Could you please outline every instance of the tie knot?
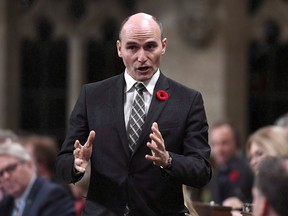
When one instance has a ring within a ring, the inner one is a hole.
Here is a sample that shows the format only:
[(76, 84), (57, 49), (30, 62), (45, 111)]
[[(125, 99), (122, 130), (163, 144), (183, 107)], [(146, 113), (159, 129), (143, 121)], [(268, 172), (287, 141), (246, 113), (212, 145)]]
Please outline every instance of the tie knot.
[(142, 92), (146, 89), (144, 85), (141, 83), (137, 82), (134, 86), (137, 92), (141, 93)]

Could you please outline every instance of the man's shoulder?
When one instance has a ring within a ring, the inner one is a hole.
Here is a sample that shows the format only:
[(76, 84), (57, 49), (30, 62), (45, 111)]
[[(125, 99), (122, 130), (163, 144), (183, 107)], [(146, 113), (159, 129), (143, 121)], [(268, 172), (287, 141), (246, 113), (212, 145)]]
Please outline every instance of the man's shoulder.
[(28, 203), (30, 203), (31, 208), (25, 208), (27, 213), (26, 215), (39, 215), (40, 212), (46, 211), (52, 213), (59, 216), (61, 211), (61, 215), (74, 215), (75, 210), (72, 196), (69, 194), (67, 189), (60, 185), (38, 177), (35, 182), (27, 198)]
[(31, 192), (34, 193), (44, 194), (48, 194), (52, 192), (54, 193), (55, 192), (69, 195), (67, 189), (63, 186), (57, 183), (49, 181), (50, 180), (43, 179), (38, 177), (35, 182), (32, 188)]
[(184, 92), (195, 94), (200, 94), (199, 90), (197, 90), (193, 88), (183, 84), (175, 80), (168, 77), (166, 77), (164, 76), (168, 83), (169, 83), (169, 87), (170, 87), (174, 90)]
[(92, 88), (98, 88), (105, 87), (113, 85), (118, 82), (124, 81), (124, 78), (123, 73), (118, 75), (117, 75), (103, 80), (89, 83), (83, 85), (84, 87), (89, 89)]

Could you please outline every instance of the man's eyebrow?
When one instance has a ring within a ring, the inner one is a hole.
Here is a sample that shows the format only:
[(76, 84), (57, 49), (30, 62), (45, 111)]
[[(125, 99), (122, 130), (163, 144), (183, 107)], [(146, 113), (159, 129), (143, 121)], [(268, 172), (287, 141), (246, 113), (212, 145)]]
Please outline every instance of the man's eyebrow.
[(157, 42), (153, 40), (154, 41), (147, 41), (146, 44), (157, 44)]
[(138, 43), (131, 41), (129, 41), (125, 44), (128, 45), (136, 45)]

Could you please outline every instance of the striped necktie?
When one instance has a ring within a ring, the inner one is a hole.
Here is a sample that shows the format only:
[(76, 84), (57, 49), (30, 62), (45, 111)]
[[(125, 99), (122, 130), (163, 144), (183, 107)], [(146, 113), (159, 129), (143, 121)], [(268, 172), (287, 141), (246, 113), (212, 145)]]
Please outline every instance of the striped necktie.
[(137, 83), (133, 86), (136, 90), (136, 96), (133, 103), (131, 113), (127, 130), (129, 147), (132, 153), (133, 152), (134, 152), (135, 147), (142, 130), (142, 126), (144, 123), (146, 115), (145, 110), (145, 106), (143, 92), (146, 88), (145, 87), (142, 83)]

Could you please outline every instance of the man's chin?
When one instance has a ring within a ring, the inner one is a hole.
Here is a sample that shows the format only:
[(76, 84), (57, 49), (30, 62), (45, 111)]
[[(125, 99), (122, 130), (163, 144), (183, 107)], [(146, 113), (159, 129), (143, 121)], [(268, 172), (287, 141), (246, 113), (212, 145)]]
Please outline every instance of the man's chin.
[(154, 74), (147, 72), (149, 73), (138, 73), (137, 78), (138, 81), (144, 82), (151, 79), (153, 75)]

